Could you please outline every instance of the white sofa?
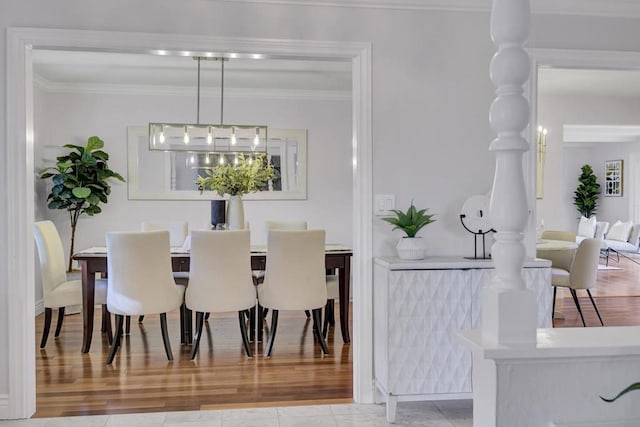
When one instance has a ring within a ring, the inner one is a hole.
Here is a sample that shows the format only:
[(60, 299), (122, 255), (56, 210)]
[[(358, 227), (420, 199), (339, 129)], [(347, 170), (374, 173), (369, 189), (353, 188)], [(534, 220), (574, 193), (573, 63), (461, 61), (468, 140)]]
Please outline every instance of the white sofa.
[(602, 255), (606, 258), (607, 266), (611, 252), (615, 253), (619, 262), (619, 256), (622, 255), (639, 264), (640, 262), (628, 256), (630, 254), (640, 254), (640, 224), (633, 224), (629, 221), (625, 222), (617, 221), (610, 227), (610, 223), (605, 221), (597, 221), (593, 216), (589, 219), (582, 217), (580, 220), (576, 237), (576, 243), (579, 245), (585, 238), (595, 238), (602, 241)]
[[(579, 227), (578, 232), (576, 236), (576, 243), (579, 244), (586, 238), (593, 238), (601, 240), (605, 240), (609, 227), (609, 222), (603, 221), (595, 221), (595, 226), (591, 227)], [(603, 250), (605, 247), (603, 242), (603, 244)]]
[[(619, 255), (631, 254), (633, 253), (640, 254), (640, 224), (633, 224), (627, 240), (625, 241), (611, 238), (608, 235), (605, 241), (606, 246), (607, 264), (609, 256), (612, 251), (616, 253), (619, 262)], [(635, 260), (627, 256), (627, 258), (635, 262)]]

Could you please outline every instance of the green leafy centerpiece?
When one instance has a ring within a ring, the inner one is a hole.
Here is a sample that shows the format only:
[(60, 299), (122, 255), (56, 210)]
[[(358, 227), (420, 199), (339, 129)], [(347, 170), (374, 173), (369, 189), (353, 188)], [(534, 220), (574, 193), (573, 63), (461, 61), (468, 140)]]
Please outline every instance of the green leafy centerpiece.
[(418, 232), (425, 226), (434, 222), (433, 214), (427, 214), (427, 209), (418, 210), (414, 205), (412, 201), (410, 206), (406, 212), (399, 210), (392, 210), (396, 217), (390, 217), (382, 218), (382, 220), (388, 222), (394, 226), (393, 230), (400, 229), (407, 235), (401, 239), (396, 247), (400, 259), (411, 259), (415, 260), (424, 258), (424, 247), (419, 237), (416, 237)]
[(261, 191), (267, 185), (268, 181), (275, 178), (275, 171), (271, 164), (266, 162), (264, 155), (259, 155), (254, 159), (247, 159), (243, 154), (239, 154), (237, 164), (232, 164), (229, 162), (219, 166), (205, 170), (206, 176), (198, 176), (196, 182), (198, 189), (202, 192), (206, 190), (216, 191), (221, 197), (228, 193), (231, 196), (241, 196), (252, 192)]
[(40, 179), (51, 179), (53, 186), (47, 198), (49, 209), (60, 209), (67, 210), (70, 218), (71, 232), (71, 241), (69, 254), (68, 273), (72, 267), (72, 256), (74, 252), (75, 235), (79, 217), (83, 214), (93, 216), (102, 212), (100, 203), (107, 203), (111, 189), (109, 179), (115, 179), (124, 182), (124, 178), (118, 173), (110, 169), (108, 165), (109, 156), (103, 149), (104, 143), (98, 136), (90, 136), (85, 147), (71, 144), (63, 145), (71, 151), (67, 154), (56, 158), (56, 166), (43, 169), (40, 173)]
[(196, 184), (201, 193), (206, 190), (215, 191), (221, 196), (230, 194), (226, 218), (229, 229), (244, 229), (244, 215), (241, 195), (264, 190), (267, 186), (269, 181), (275, 178), (276, 174), (272, 164), (266, 161), (265, 155), (257, 155), (255, 159), (245, 157), (243, 154), (239, 154), (236, 162), (229, 162), (210, 169), (205, 169), (205, 176), (197, 176)]

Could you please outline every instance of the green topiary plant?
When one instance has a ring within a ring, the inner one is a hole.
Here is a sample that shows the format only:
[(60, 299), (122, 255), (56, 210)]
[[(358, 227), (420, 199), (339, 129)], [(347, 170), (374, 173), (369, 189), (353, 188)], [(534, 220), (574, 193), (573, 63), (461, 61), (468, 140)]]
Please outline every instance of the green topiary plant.
[(590, 165), (586, 164), (581, 167), (582, 172), (578, 179), (579, 183), (580, 183), (574, 193), (574, 204), (581, 215), (587, 218), (596, 213), (598, 197), (600, 193), (600, 186), (597, 182), (597, 178), (593, 172), (593, 170)]
[(411, 238), (415, 237), (419, 230), (425, 226), (435, 221), (432, 215), (426, 214), (427, 209), (417, 210), (412, 201), (411, 204), (406, 213), (399, 210), (392, 210), (396, 216), (384, 218), (381, 219), (395, 226), (392, 230), (399, 229), (406, 233), (407, 237)]
[(49, 209), (63, 209), (68, 211), (70, 219), (71, 231), (71, 242), (69, 256), (68, 270), (70, 273), (72, 266), (72, 256), (74, 252), (75, 235), (79, 217), (83, 214), (91, 216), (101, 213), (100, 203), (107, 203), (111, 188), (108, 179), (112, 178), (125, 182), (124, 178), (119, 174), (109, 169), (107, 162), (109, 158), (108, 154), (100, 149), (104, 148), (104, 143), (98, 136), (90, 136), (85, 147), (71, 144), (63, 145), (71, 151), (66, 155), (56, 157), (56, 166), (46, 168), (40, 172), (40, 179), (46, 179), (51, 178), (53, 186), (47, 198)]

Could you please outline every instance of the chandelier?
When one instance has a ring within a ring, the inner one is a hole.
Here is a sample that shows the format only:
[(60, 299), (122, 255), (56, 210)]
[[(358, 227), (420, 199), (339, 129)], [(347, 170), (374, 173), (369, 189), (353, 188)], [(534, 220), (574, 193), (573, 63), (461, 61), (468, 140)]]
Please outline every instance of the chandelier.
[[(202, 152), (216, 154), (267, 154), (267, 126), (263, 125), (231, 124), (224, 124), (224, 65), (228, 58), (194, 57), (197, 62), (197, 104), (196, 123), (149, 123), (149, 149), (161, 151)], [(220, 111), (220, 122), (215, 124), (211, 123), (200, 123), (200, 73), (202, 60), (212, 60), (221, 62)]]

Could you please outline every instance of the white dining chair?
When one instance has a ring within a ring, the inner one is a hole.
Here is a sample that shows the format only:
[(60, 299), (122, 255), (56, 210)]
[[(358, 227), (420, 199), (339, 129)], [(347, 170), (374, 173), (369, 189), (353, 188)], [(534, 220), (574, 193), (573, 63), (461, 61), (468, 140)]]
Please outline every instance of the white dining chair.
[(601, 245), (601, 241), (598, 239), (587, 238), (582, 241), (577, 249), (569, 270), (558, 268), (552, 268), (552, 285), (554, 288), (552, 314), (555, 310), (555, 303), (557, 287), (565, 287), (569, 289), (584, 326), (586, 325), (580, 304), (577, 295), (577, 290), (582, 289), (586, 290), (602, 326), (605, 326), (589, 289), (596, 285), (597, 268), (599, 260)]
[(143, 221), (141, 224), (141, 231), (168, 231), (169, 233), (171, 247), (182, 247), (189, 233), (188, 221)]
[[(325, 307), (323, 325), (323, 336), (326, 336), (329, 325), (335, 325), (335, 300), (339, 298), (338, 291), (338, 276), (334, 275), (327, 275), (326, 279), (328, 299)], [(307, 230), (308, 226), (306, 221), (301, 220), (283, 221), (267, 220), (269, 221), (265, 221), (265, 227), (268, 233), (269, 230)], [(305, 310), (305, 314), (308, 319), (312, 316), (309, 310)], [(258, 272), (257, 277), (261, 279), (263, 276), (263, 272)], [(253, 275), (257, 275), (255, 271)], [(264, 315), (266, 316), (266, 309)]]
[(323, 353), (328, 355), (328, 349), (321, 332), (321, 311), (327, 302), (327, 293), (325, 259), (325, 230), (270, 230), (268, 236), (268, 255), (266, 259), (266, 265), (264, 282), (258, 285), (258, 301), (260, 305), (273, 311), (268, 340), (264, 353), (266, 357), (270, 356), (272, 351), (277, 329), (278, 314), (280, 310), (311, 310), (313, 321), (313, 332), (321, 347)]
[(166, 313), (179, 308), (184, 310), (184, 286), (176, 284), (172, 276), (169, 231), (152, 231), (148, 232), (111, 232), (106, 234), (107, 252), (107, 266), (109, 290), (107, 297), (107, 308), (116, 316), (116, 330), (112, 346), (106, 364), (111, 364), (119, 348), (123, 329), (124, 316), (159, 314), (163, 341), (168, 360), (173, 360), (167, 328)]
[(226, 312), (238, 312), (241, 336), (247, 357), (252, 357), (248, 339), (244, 313), (256, 305), (256, 290), (252, 280), (251, 265), (250, 232), (246, 230), (234, 230), (232, 231), (191, 231), (190, 279), (185, 296), (185, 304), (188, 309), (196, 312), (196, 335), (192, 346), (191, 359), (196, 358), (203, 330), (205, 313)]
[(307, 230), (307, 222), (302, 220), (286, 221), (279, 221), (269, 220), (265, 222), (265, 227), (267, 231), (272, 230)]
[[(143, 221), (141, 224), (141, 231), (168, 231), (170, 238), (170, 246), (173, 248), (183, 248), (188, 239), (189, 233), (189, 226), (187, 221)], [(185, 286), (188, 284), (189, 276), (188, 271), (175, 271), (173, 274), (176, 283)], [(126, 320), (126, 334), (128, 334), (130, 330), (129, 317)], [(138, 319), (139, 324), (143, 322), (145, 316), (140, 316)]]
[[(63, 245), (55, 224), (50, 220), (34, 222), (34, 234), (39, 258), (42, 281), (43, 301), (45, 312), (44, 325), (40, 348), (45, 348), (48, 338), (52, 317), (52, 309), (58, 309), (57, 325), (54, 336), (59, 337), (63, 323), (66, 306), (82, 305), (82, 289), (81, 280), (68, 280)], [(106, 306), (107, 282), (103, 280), (95, 280), (95, 304), (102, 304), (102, 331), (107, 333), (110, 344), (112, 338), (110, 317)]]

